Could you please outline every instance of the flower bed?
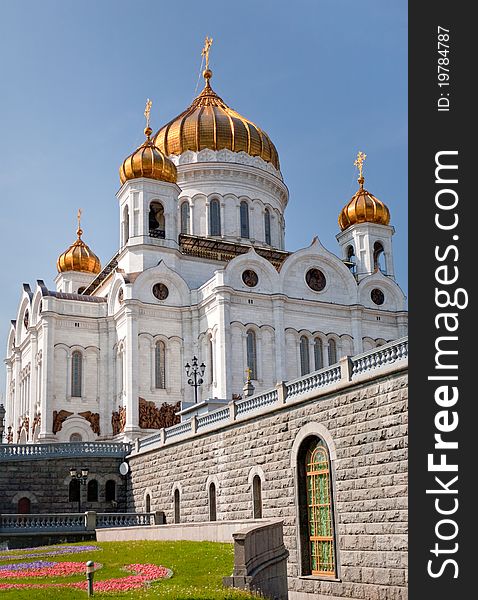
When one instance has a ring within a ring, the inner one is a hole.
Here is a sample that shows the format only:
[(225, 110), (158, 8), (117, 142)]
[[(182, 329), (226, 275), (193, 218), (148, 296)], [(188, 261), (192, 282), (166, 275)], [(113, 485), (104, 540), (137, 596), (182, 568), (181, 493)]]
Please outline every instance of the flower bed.
[[(0, 580), (7, 579), (31, 577), (50, 577), (69, 576), (85, 572), (85, 563), (81, 562), (62, 562), (44, 563), (44, 561), (39, 561), (35, 563), (19, 563), (9, 566), (14, 568), (0, 570)], [(95, 563), (95, 571), (102, 565)]]
[[(0, 561), (5, 561), (18, 559), (42, 557), (47, 556), (56, 556), (102, 550), (99, 547), (91, 545), (86, 545), (80, 546), (73, 545), (69, 546), (43, 546), (35, 548), (27, 548), (23, 550), (8, 550), (0, 554)], [(26, 554), (23, 552), (30, 552)]]

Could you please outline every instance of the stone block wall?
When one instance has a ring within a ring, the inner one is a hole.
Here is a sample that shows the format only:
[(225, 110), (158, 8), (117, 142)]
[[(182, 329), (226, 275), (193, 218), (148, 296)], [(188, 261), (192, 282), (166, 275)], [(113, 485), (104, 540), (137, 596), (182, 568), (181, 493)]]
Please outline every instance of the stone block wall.
[[(407, 374), (402, 367), (394, 372), (337, 390), (242, 421), (229, 424), (211, 432), (171, 442), (163, 447), (130, 457), (131, 483), (128, 493), (128, 509), (143, 511), (146, 493), (151, 496), (151, 509), (164, 511), (168, 524), (174, 521), (174, 490), (180, 490), (180, 522), (208, 521), (208, 483), (216, 482), (217, 518), (221, 520), (253, 518), (252, 474), (259, 473), (262, 479), (263, 519), (279, 518), (284, 520), (284, 543), (290, 554), (288, 564), (290, 599), (321, 598), (331, 600), (338, 598), (400, 600), (406, 597), (407, 539)], [(297, 522), (295, 445), (304, 433), (317, 432), (327, 442), (332, 461), (338, 569), (337, 580), (301, 576)]]
[[(19, 500), (23, 497), (29, 498), (31, 503), (31, 513), (55, 513), (78, 512), (78, 502), (69, 502), (69, 484), (71, 479), (69, 473), (71, 466), (80, 469), (86, 466), (89, 470), (89, 480), (96, 479), (98, 483), (98, 502), (87, 502), (87, 495), (86, 488), (82, 485), (81, 492), (81, 511), (92, 510), (100, 512), (123, 512), (126, 507), (126, 479), (119, 474), (119, 466), (123, 459), (112, 457), (105, 457), (81, 456), (83, 457), (29, 459), (23, 460), (0, 460), (0, 513), (17, 513)], [(117, 506), (113, 507), (111, 502), (105, 502), (105, 484), (108, 479), (116, 480), (116, 498)]]

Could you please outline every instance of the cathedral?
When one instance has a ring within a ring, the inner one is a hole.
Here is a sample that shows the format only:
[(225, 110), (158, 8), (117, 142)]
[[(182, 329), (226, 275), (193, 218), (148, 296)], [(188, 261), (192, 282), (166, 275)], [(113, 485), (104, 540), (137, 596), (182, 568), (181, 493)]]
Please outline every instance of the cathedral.
[[(338, 218), (337, 247), (333, 253), (317, 240), (293, 253), (285, 249), (285, 211), (290, 195), (281, 173), (278, 151), (265, 131), (227, 105), (212, 88), (207, 52), (203, 89), (189, 107), (154, 133), (149, 123), (151, 102), (146, 103), (145, 141), (125, 159), (119, 169), (120, 188), (118, 194), (119, 247), (115, 255), (103, 265), (83, 238), (79, 211), (76, 239), (57, 259), (56, 289), (50, 290), (40, 278), (33, 287), (24, 283), (16, 319), (12, 321), (6, 352), (7, 381), (5, 430), (8, 443), (133, 440), (188, 418), (196, 411), (210, 411), (241, 396), (263, 392), (287, 381), (337, 363), (342, 356), (356, 355), (406, 335), (407, 321), (404, 295), (395, 280), (392, 244), (393, 228), (387, 206), (364, 187), (363, 152), (357, 156), (358, 190), (344, 206)], [(193, 364), (198, 364), (195, 382), (190, 376)]]

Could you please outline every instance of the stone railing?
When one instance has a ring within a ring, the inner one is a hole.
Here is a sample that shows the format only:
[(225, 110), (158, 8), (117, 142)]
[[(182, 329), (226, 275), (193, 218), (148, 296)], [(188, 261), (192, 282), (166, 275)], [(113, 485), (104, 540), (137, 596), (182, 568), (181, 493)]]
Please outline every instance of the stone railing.
[(0, 444), (0, 460), (30, 460), (35, 459), (58, 458), (81, 457), (85, 456), (98, 457), (113, 457), (124, 458), (131, 450), (131, 445), (128, 443), (106, 442), (68, 442), (66, 443), (49, 443), (27, 444)]
[(338, 364), (332, 365), (294, 380), (278, 384), (276, 388), (260, 394), (233, 401), (227, 405), (204, 415), (194, 416), (192, 419), (162, 430), (150, 436), (136, 441), (136, 451), (146, 450), (150, 446), (166, 444), (170, 440), (187, 434), (194, 435), (207, 427), (222, 426), (232, 421), (246, 419), (264, 409), (274, 409), (290, 402), (299, 402), (312, 396), (317, 392), (326, 392), (338, 385), (348, 385), (355, 380), (361, 380), (368, 375), (376, 376), (380, 370), (384, 371), (396, 363), (406, 364), (408, 357), (408, 338), (405, 337), (356, 356), (342, 358)]
[(115, 527), (144, 526), (159, 524), (163, 522), (163, 513), (97, 513), (93, 511), (88, 511), (84, 513), (31, 514), (0, 514), (0, 533), (24, 533), (60, 533), (94, 531), (95, 529)]

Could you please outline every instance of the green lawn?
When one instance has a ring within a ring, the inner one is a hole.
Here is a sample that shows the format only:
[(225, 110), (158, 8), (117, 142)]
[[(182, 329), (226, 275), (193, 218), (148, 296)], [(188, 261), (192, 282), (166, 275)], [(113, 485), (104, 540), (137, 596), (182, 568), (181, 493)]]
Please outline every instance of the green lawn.
[[(125, 592), (95, 592), (94, 597), (106, 599), (135, 599), (144, 600), (160, 598), (166, 600), (246, 600), (258, 597), (244, 592), (222, 588), (222, 577), (232, 574), (233, 564), (233, 545), (208, 542), (161, 542), (142, 541), (138, 542), (83, 542), (76, 545), (94, 545), (102, 549), (93, 551), (49, 557), (39, 557), (38, 560), (53, 561), (84, 562), (91, 560), (103, 564), (102, 568), (95, 573), (95, 581), (117, 577), (124, 577), (128, 574), (121, 569), (124, 565), (142, 563), (161, 565), (173, 571), (173, 575), (170, 579), (160, 580), (141, 590), (136, 589)], [(83, 599), (87, 597), (86, 591), (66, 588), (0, 590), (1, 600), (66, 600)], [(61, 577), (37, 579), (35, 583), (76, 582), (84, 579), (85, 575), (73, 575), (68, 577)], [(1, 561), (2, 565), (20, 562), (33, 562), (35, 558), (21, 558), (22, 551), (18, 551), (18, 556), (15, 560)], [(8, 579), (9, 582), (34, 583), (33, 579), (28, 578)], [(0, 583), (6, 582), (0, 575)]]

